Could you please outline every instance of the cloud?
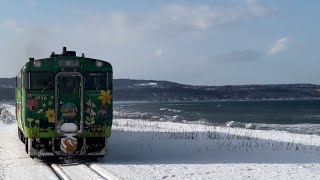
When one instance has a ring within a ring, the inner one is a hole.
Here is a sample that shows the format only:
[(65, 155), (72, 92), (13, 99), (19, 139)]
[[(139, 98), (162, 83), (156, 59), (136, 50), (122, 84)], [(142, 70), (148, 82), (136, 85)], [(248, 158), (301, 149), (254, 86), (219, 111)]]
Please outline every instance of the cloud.
[(29, 57), (33, 57), (37, 58), (46, 57), (53, 50), (46, 48), (53, 44), (49, 42), (54, 42), (55, 44), (59, 44), (59, 36), (63, 33), (56, 33), (53, 29), (53, 25), (44, 28), (30, 24), (23, 24), (13, 19), (8, 18), (1, 23), (2, 27), (6, 30), (4, 33), (9, 33), (7, 47), (15, 51), (6, 51), (1, 53), (9, 59), (20, 59), (22, 60)]
[[(28, 57), (47, 57), (49, 52), (58, 48), (64, 46), (77, 50), (77, 52), (85, 52), (88, 57), (92, 57), (110, 60), (114, 67), (119, 69), (117, 76), (125, 77), (131, 74), (137, 75), (137, 69), (141, 72), (141, 76), (148, 76), (147, 73), (153, 74), (156, 69), (161, 77), (164, 71), (174, 74), (182, 66), (184, 66), (186, 61), (190, 61), (189, 66), (194, 67), (206, 66), (211, 60), (211, 52), (204, 52), (200, 55), (209, 58), (199, 65), (197, 61), (198, 59), (196, 43), (194, 43), (193, 35), (201, 35), (205, 37), (211, 33), (214, 29), (272, 14), (274, 10), (254, 1), (233, 1), (234, 3), (226, 5), (218, 5), (214, 3), (194, 3), (191, 1), (176, 1), (173, 3), (168, 4), (150, 10), (138, 11), (121, 11), (117, 10), (105, 11), (69, 11), (61, 16), (68, 16), (72, 21), (67, 23), (64, 21), (54, 21), (56, 24), (49, 23), (37, 24), (27, 21), (11, 23), (11, 27), (23, 33), (18, 34), (12, 42), (12, 47), (16, 48), (18, 52), (7, 52), (8, 56), (15, 57), (9, 59), (22, 59)], [(235, 51), (217, 56), (221, 61), (228, 62), (253, 61), (259, 59), (260, 53), (253, 50), (244, 50), (242, 51)], [(163, 60), (171, 64), (169, 69), (163, 61), (150, 61), (150, 56), (158, 57), (162, 57), (166, 56)], [(10, 25), (10, 21), (4, 24)], [(177, 74), (182, 77), (184, 74)], [(179, 59), (184, 59), (184, 61), (179, 61)], [(203, 42), (210, 44), (212, 42)]]
[(262, 57), (262, 53), (259, 52), (254, 50), (248, 49), (247, 50), (243, 50), (233, 51), (231, 52), (218, 55), (215, 59), (219, 62), (244, 62), (255, 61)]
[(243, 4), (237, 5), (233, 7), (214, 6), (206, 5), (182, 4), (177, 4), (169, 5), (160, 11), (161, 14), (159, 18), (161, 22), (169, 27), (173, 25), (177, 26), (182, 29), (183, 28), (188, 31), (202, 31), (210, 29), (220, 25), (237, 22), (249, 18), (256, 17), (265, 15), (272, 12), (272, 10), (263, 6), (257, 4), (253, 1), (247, 1)]
[(5, 28), (16, 28), (17, 24), (15, 20), (11, 19), (6, 19), (2, 22), (2, 26)]
[(198, 4), (170, 4), (162, 8), (157, 11), (147, 14), (142, 19), (141, 25), (145, 25), (144, 29), (153, 30), (159, 32), (175, 33), (186, 32), (199, 32), (209, 30), (218, 26), (231, 23), (237, 22), (246, 19), (254, 17), (262, 16), (273, 13), (274, 10), (263, 6), (258, 4), (253, 1), (247, 1), (244, 3), (231, 7), (217, 6), (205, 4), (200, 5)]
[(8, 18), (8, 19), (3, 20), (3, 22), (1, 24), (2, 27), (9, 30), (13, 30), (17, 33), (21, 33), (24, 32), (24, 28), (18, 25), (16, 21), (13, 19)]
[(251, 0), (249, 1), (243, 1), (242, 3), (227, 7), (222, 5), (200, 4), (191, 3), (169, 4), (155, 10), (139, 13), (118, 11), (106, 12), (77, 12), (77, 16), (82, 15), (81, 19), (82, 19), (81, 23), (73, 28), (76, 33), (74, 34), (86, 34), (90, 37), (99, 37), (92, 39), (103, 40), (102, 41), (115, 39), (115, 41), (131, 41), (135, 39), (146, 38), (161, 38), (165, 37), (170, 38), (187, 34), (206, 32), (223, 25), (229, 24), (257, 17), (273, 14), (276, 10), (259, 4)]
[(270, 48), (267, 53), (270, 55), (274, 55), (284, 51), (287, 49), (288, 45), (288, 38), (286, 37), (282, 37), (284, 38), (281, 38), (275, 42), (274, 42)]
[(154, 56), (159, 57), (163, 55), (164, 53), (163, 49), (156, 49), (153, 54)]

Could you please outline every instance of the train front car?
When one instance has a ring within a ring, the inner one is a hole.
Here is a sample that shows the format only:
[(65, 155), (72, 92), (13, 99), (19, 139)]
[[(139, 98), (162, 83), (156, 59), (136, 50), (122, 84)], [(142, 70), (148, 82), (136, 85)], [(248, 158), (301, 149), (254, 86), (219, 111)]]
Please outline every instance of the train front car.
[(112, 67), (110, 63), (99, 60), (83, 57), (77, 57), (75, 51), (67, 51), (64, 46), (62, 54), (58, 54), (52, 53), (49, 58), (34, 60), (32, 57), (21, 70), (17, 77), (16, 97), (16, 101), (18, 125), (18, 133), (20, 138), (25, 144), (26, 152), (32, 157), (55, 156), (63, 157), (64, 156), (102, 156), (106, 155), (108, 147), (107, 141), (111, 134), (111, 130), (113, 114), (112, 93)]

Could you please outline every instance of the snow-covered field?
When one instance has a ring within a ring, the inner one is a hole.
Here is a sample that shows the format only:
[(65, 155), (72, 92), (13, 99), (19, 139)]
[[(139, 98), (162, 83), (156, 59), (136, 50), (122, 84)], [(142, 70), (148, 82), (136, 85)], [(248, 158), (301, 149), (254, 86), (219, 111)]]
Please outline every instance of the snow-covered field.
[[(166, 122), (156, 122), (128, 119), (115, 119), (113, 128), (112, 137), (109, 141), (109, 155), (95, 164), (98, 165), (120, 179), (320, 179), (320, 135), (306, 135), (277, 131), (267, 131), (236, 128), (219, 127), (196, 124), (189, 124)], [(4, 123), (0, 122), (0, 179), (55, 179), (56, 177), (50, 169), (40, 161), (30, 159), (24, 152), (24, 146), (18, 139), (16, 133), (16, 125), (14, 121)], [(7, 106), (10, 112), (14, 113), (14, 108)]]
[[(17, 134), (17, 126), (15, 120), (12, 120), (10, 115), (3, 119), (3, 111), (0, 116), (0, 179), (45, 179), (52, 180), (57, 179), (56, 177), (49, 167), (42, 163), (38, 161), (32, 160), (25, 152), (24, 148), (24, 144), (18, 139)], [(8, 111), (4, 113), (10, 112), (12, 116), (16, 112), (13, 106), (6, 104), (1, 106)]]

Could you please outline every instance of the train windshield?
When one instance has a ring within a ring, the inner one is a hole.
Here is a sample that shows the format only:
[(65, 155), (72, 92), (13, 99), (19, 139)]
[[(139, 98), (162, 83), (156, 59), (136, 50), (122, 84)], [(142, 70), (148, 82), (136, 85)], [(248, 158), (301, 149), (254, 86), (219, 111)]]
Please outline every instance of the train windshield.
[(61, 79), (61, 87), (62, 93), (69, 94), (73, 94), (75, 91), (76, 86), (75, 85), (75, 77), (71, 76), (62, 76)]
[(25, 85), (26, 85), (26, 89), (38, 90), (47, 89), (52, 89), (53, 87), (53, 73), (41, 72), (29, 72), (31, 73), (27, 73), (25, 77), (27, 79), (29, 79)]
[(96, 90), (111, 89), (112, 87), (112, 74), (111, 72), (107, 72), (105, 73), (86, 73), (84, 77), (85, 77), (85, 89), (90, 90)]

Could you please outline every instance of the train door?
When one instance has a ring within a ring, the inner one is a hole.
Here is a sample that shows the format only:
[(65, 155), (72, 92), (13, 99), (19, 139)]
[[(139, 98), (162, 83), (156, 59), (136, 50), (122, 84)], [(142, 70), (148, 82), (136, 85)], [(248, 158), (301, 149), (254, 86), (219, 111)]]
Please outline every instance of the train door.
[(59, 134), (74, 133), (81, 133), (83, 129), (83, 105), (82, 107), (83, 101), (83, 78), (81, 74), (76, 72), (62, 72), (57, 74), (55, 79), (56, 87), (56, 120), (57, 118), (56, 126), (56, 130)]

